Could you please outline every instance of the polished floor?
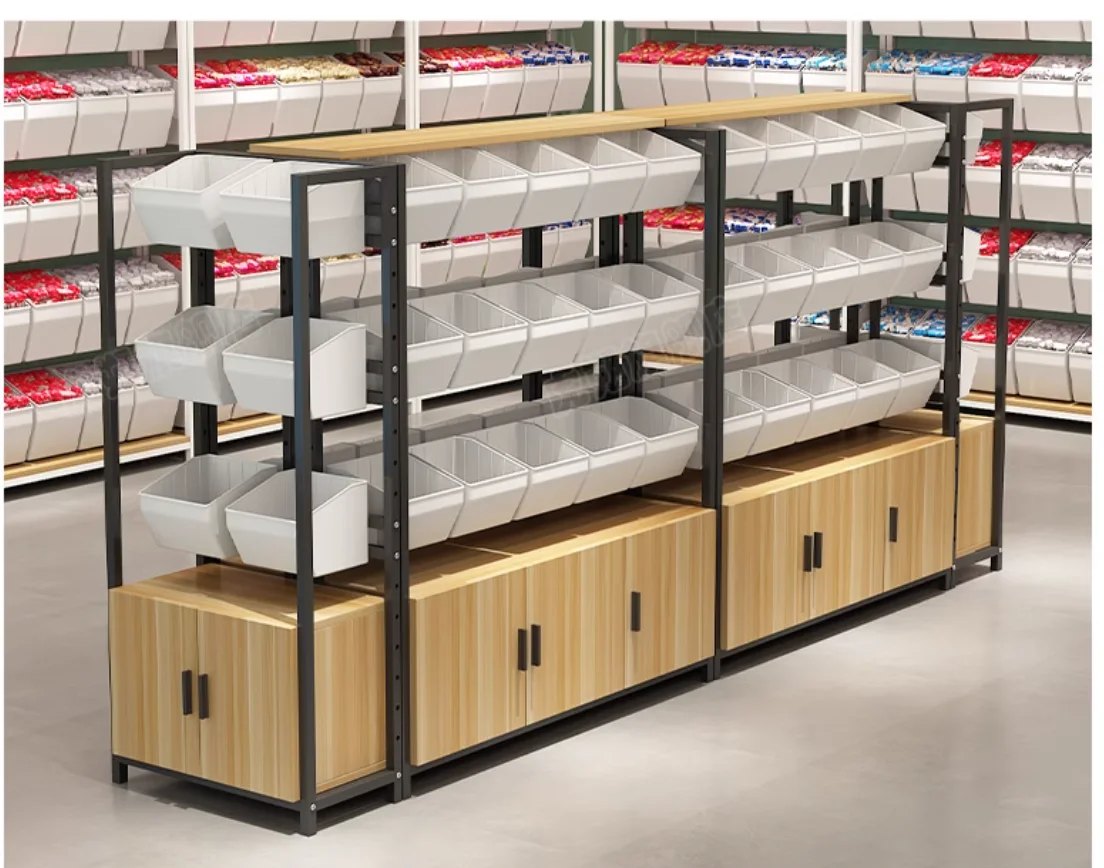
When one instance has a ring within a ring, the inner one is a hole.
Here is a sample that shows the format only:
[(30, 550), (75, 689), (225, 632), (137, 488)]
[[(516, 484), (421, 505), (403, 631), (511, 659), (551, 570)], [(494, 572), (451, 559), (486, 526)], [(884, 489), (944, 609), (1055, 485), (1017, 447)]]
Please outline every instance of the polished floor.
[[(1084, 433), (1011, 426), (1009, 430), (1006, 567), (1000, 575), (980, 571), (949, 594), (920, 590), (861, 615), (729, 665), (712, 686), (688, 677), (417, 780), (415, 798), (397, 806), (370, 800), (365, 811), (303, 840), (285, 813), (135, 770), (128, 789), (110, 784), (101, 490), (98, 480), (12, 495), (5, 511), (6, 864), (15, 868), (199, 868), (203, 866), (449, 868), (617, 868), (1077, 868), (1090, 863), (1090, 437)], [(139, 519), (135, 493), (168, 465), (133, 468), (124, 477), (125, 564), (130, 581), (189, 565), (187, 556), (158, 549)]]

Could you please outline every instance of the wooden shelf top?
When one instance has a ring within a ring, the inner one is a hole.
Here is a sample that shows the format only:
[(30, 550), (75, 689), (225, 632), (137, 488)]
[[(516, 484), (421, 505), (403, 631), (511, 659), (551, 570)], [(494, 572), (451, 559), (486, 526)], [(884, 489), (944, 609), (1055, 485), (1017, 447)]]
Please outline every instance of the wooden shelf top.
[(775, 116), (786, 114), (864, 107), (901, 102), (907, 99), (906, 95), (877, 93), (810, 93), (604, 112), (583, 113), (437, 126), (415, 130), (400, 130), (254, 143), (250, 147), (251, 154), (337, 160), (355, 160), (440, 150), (633, 131), (671, 126)]
[[(919, 409), (883, 420), (879, 425), (884, 428), (916, 432), (934, 435), (942, 435), (942, 414), (939, 410)], [(992, 418), (962, 413), (960, 417), (960, 428), (964, 431), (982, 428), (990, 427), (995, 423)]]
[[(22, 463), (6, 467), (4, 471), (4, 480), (8, 481), (41, 475), (52, 474), (84, 466), (98, 466), (103, 462), (104, 452), (102, 448), (95, 448)], [(168, 433), (132, 441), (128, 441), (120, 444), (120, 456), (124, 458), (181, 447), (188, 443), (188, 437), (182, 432), (175, 431)]]

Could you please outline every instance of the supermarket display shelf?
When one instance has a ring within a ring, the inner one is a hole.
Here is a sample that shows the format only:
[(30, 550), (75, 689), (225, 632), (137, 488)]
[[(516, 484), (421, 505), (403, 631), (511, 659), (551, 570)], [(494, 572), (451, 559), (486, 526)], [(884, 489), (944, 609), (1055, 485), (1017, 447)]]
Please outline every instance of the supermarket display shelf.
[[(55, 479), (104, 468), (104, 449), (97, 448), (9, 466), (4, 469), (4, 489)], [(188, 438), (182, 431), (177, 430), (168, 433), (119, 444), (120, 463), (129, 463), (169, 455), (185, 453), (188, 448)]]
[[(1091, 424), (1092, 420), (1092, 406), (1090, 405), (1019, 396), (1008, 395), (1007, 400), (1007, 412), (1015, 415)], [(992, 394), (983, 392), (971, 392), (960, 401), (963, 408), (992, 412), (994, 400)]]
[(669, 370), (688, 365), (702, 364), (702, 357), (680, 355), (667, 353), (655, 353), (645, 352), (643, 359), (646, 367), (658, 370)]

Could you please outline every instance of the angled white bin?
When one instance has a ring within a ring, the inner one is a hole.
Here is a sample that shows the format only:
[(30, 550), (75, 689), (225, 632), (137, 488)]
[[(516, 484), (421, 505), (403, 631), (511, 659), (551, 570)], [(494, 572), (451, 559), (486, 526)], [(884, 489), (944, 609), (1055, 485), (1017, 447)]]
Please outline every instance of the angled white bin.
[(235, 403), (235, 394), (224, 372), (222, 351), (275, 318), (273, 313), (201, 305), (185, 310), (163, 325), (136, 339), (135, 348), (139, 362), (153, 393), (157, 396), (217, 405)]
[(830, 350), (807, 354), (802, 357), (807, 361), (841, 376), (856, 385), (856, 395), (851, 413), (842, 427), (851, 428), (879, 421), (887, 416), (899, 394), (901, 386), (901, 377), (894, 369), (866, 356), (848, 352), (843, 348), (835, 348)]
[[(239, 403), (255, 410), (291, 417), (295, 416), (294, 386), (293, 317), (281, 317), (272, 321), (223, 350), (223, 364), (226, 376)], [(320, 418), (357, 411), (366, 407), (366, 330), (363, 324), (312, 318), (310, 322), (310, 366), (311, 418)]]
[(583, 342), (590, 319), (587, 309), (565, 297), (535, 282), (516, 282), (479, 288), (471, 292), (526, 322), (528, 330), (527, 341), (514, 369), (516, 373), (553, 370), (571, 365), (577, 356)]
[(857, 388), (854, 383), (833, 372), (817, 366), (802, 358), (791, 358), (758, 366), (759, 371), (810, 396), (812, 400), (810, 411), (797, 439), (802, 442), (842, 430), (847, 424), (857, 399)]
[(586, 192), (574, 217), (578, 219), (597, 217), (617, 213), (630, 213), (635, 202), (644, 186), (648, 173), (647, 160), (603, 137), (596, 136), (555, 139), (555, 147), (589, 166), (590, 177)]
[(861, 135), (860, 150), (848, 180), (855, 180), (885, 177), (892, 174), (905, 149), (908, 134), (903, 126), (865, 110), (853, 109), (843, 109), (824, 113), (824, 117), (855, 131)]
[(866, 109), (872, 114), (905, 130), (905, 142), (901, 153), (890, 174), (896, 175), (923, 171), (931, 168), (945, 141), (947, 128), (945, 123), (896, 104), (890, 104)]
[(757, 275), (762, 275), (765, 282), (765, 291), (753, 317), (750, 325), (769, 323), (798, 316), (802, 312), (813, 285), (813, 273), (811, 268), (777, 252), (761, 241), (728, 247), (725, 252), (726, 259)]
[(755, 369), (746, 369), (727, 373), (724, 378), (724, 389), (763, 410), (762, 426), (748, 454), (758, 454), (791, 445), (797, 441), (811, 411), (812, 401), (810, 396)]
[(903, 252), (903, 261), (897, 280), (886, 297), (897, 295), (911, 295), (928, 287), (934, 275), (939, 271), (943, 260), (944, 244), (924, 234), (914, 231), (899, 223), (889, 222), (859, 224), (858, 230), (883, 244)]
[(651, 349), (684, 337), (691, 321), (701, 305), (701, 291), (660, 270), (643, 264), (628, 263), (596, 269), (595, 275), (646, 300), (645, 318), (631, 349)]
[(859, 277), (853, 281), (847, 304), (856, 304), (874, 299), (889, 297), (900, 276), (900, 271), (904, 266), (904, 255), (901, 251), (882, 242), (861, 231), (854, 231), (855, 227), (826, 231), (826, 242), (859, 262), (860, 268)]
[[(704, 126), (724, 129), (726, 134), (726, 166), (725, 191), (728, 198), (751, 196), (767, 159), (767, 146), (765, 142), (754, 138), (746, 133), (731, 126), (719, 124)], [(704, 202), (704, 167), (699, 172), (687, 197), (688, 201)]]
[(575, 499), (579, 503), (621, 492), (631, 487), (645, 456), (646, 450), (644, 438), (600, 413), (584, 412), (584, 408), (576, 408), (524, 421), (523, 424), (540, 426), (585, 451), (588, 457), (588, 469), (586, 477)]
[(727, 122), (725, 126), (766, 145), (766, 157), (764, 165), (750, 193), (754, 195), (797, 189), (801, 188), (816, 155), (816, 143), (813, 138), (789, 126), (773, 120), (760, 119)]
[[(1024, 77), (1020, 85), (1025, 129), (1039, 131), (1078, 133), (1085, 129), (1079, 112), (1078, 99), (1080, 84), (1074, 80), (1038, 79)], [(1027, 74), (1031, 73), (1030, 67)]]
[(864, 341), (841, 348), (842, 351), (865, 357), (893, 370), (900, 376), (900, 388), (885, 415), (889, 417), (921, 408), (925, 406), (941, 376), (941, 364), (924, 354), (915, 351), (894, 341), (878, 339)]
[(693, 422), (658, 404), (640, 397), (623, 397), (579, 408), (582, 413), (596, 413), (614, 421), (640, 436), (645, 442), (645, 456), (632, 482), (632, 487), (639, 487), (680, 475), (685, 469), (692, 453), (698, 445), (699, 427)]
[[(296, 531), (295, 470), (286, 470), (277, 473), (225, 508), (226, 524), (243, 562), (250, 565), (291, 573), (296, 573)], [(368, 561), (368, 484), (365, 480), (314, 471), (312, 478), (313, 571), (316, 577), (362, 565)]]
[(444, 323), (463, 336), (463, 352), (449, 384), (451, 388), (494, 382), (514, 373), (528, 338), (529, 328), (525, 320), (478, 296), (464, 292), (454, 292), (410, 300), (410, 306)]
[[(408, 461), (408, 540), (410, 550), (444, 541), (448, 538), (464, 505), (464, 486), (459, 480), (411, 455)], [(381, 533), (384, 509), (384, 469), (382, 452), (327, 465), (327, 472), (339, 475), (346, 475), (367, 481), (369, 526), (368, 535), (370, 544), (382, 544)]]
[[(724, 268), (724, 283), (725, 323), (726, 331), (748, 326), (754, 318), (766, 290), (766, 278), (726, 258)], [(677, 254), (654, 259), (649, 262), (655, 268), (666, 271), (685, 283), (701, 291), (704, 279), (704, 253), (700, 251), (693, 253)]]
[(529, 175), (524, 170), (486, 151), (474, 149), (458, 149), (420, 154), (420, 158), (463, 180), (462, 200), (450, 231), (452, 238), (513, 228), (520, 208), (529, 191)]
[(488, 153), (522, 169), (528, 174), (528, 190), (514, 221), (518, 227), (531, 227), (572, 220), (578, 211), (589, 182), (590, 172), (587, 164), (542, 142), (521, 142), (494, 146), (487, 149)]
[(231, 558), (239, 554), (227, 527), (225, 512), (226, 507), (276, 473), (277, 467), (231, 455), (197, 455), (140, 491), (139, 504), (141, 512), (157, 543), (164, 547), (216, 558)]
[[(1012, 215), (1016, 217), (1019, 213), (1015, 207), (1018, 201), (1024, 219), (1045, 222), (1078, 222), (1078, 216), (1075, 186), (1075, 174), (1072, 168), (1068, 171), (1033, 170), (1025, 165), (1019, 165), (1013, 175), (1013, 182), (1018, 189), (1014, 191)], [(999, 194), (999, 168), (997, 188)], [(1091, 220), (1091, 211), (1086, 216)]]
[(684, 204), (703, 166), (702, 156), (688, 147), (650, 131), (640, 130), (606, 135), (608, 140), (645, 159), (647, 163), (647, 174), (645, 182), (631, 208), (633, 212)]
[(463, 484), (463, 505), (449, 535), (454, 538), (508, 523), (512, 520), (526, 492), (529, 474), (525, 466), (482, 442), (465, 436), (456, 436), (409, 447), (410, 455), (423, 461), (457, 479)]
[(1074, 308), (1077, 313), (1092, 314), (1092, 269), (1091, 250), (1087, 256), (1083, 251), (1078, 251), (1075, 255), (1070, 267), (1072, 291), (1074, 302)]
[(528, 473), (526, 489), (512, 519), (517, 520), (567, 507), (574, 503), (588, 472), (589, 458), (585, 451), (544, 428), (519, 421), (472, 433), (471, 437), (506, 455), (525, 467)]
[(780, 116), (777, 122), (798, 131), (813, 139), (815, 143), (815, 154), (801, 185), (807, 188), (829, 185), (851, 179), (861, 151), (862, 136), (856, 131), (821, 114), (805, 113)]
[(802, 312), (814, 312), (842, 307), (846, 305), (855, 281), (859, 278), (860, 265), (857, 260), (832, 247), (816, 233), (763, 240), (762, 244), (810, 269), (813, 275), (812, 287), (802, 306)]
[(217, 249), (233, 246), (234, 242), (227, 225), (220, 192), (270, 164), (268, 160), (243, 157), (203, 155), (190, 155), (179, 159), (133, 184), (130, 190), (135, 212), (151, 243)]
[(601, 279), (594, 270), (537, 278), (533, 281), (581, 306), (589, 312), (589, 323), (575, 361), (586, 362), (631, 350), (645, 320), (647, 303), (638, 295)]
[(401, 162), (406, 166), (406, 176), (407, 242), (414, 243), (437, 240), (460, 234), (450, 232), (463, 199), (465, 183), (460, 178), (436, 165), (421, 158), (405, 156), (379, 158), (367, 161), (367, 165), (383, 165)]
[(626, 109), (645, 108), (665, 105), (661, 79), (660, 64), (638, 63), (625, 62), (618, 60), (616, 64), (616, 78), (623, 105)]
[[(764, 415), (763, 409), (726, 390), (723, 394), (722, 450), (725, 463), (748, 456), (762, 427)], [(702, 423), (704, 402), (704, 385), (701, 379), (649, 391), (646, 398), (690, 420), (699, 428), (697, 443), (686, 465), (693, 469), (702, 469), (702, 448), (700, 427)]]

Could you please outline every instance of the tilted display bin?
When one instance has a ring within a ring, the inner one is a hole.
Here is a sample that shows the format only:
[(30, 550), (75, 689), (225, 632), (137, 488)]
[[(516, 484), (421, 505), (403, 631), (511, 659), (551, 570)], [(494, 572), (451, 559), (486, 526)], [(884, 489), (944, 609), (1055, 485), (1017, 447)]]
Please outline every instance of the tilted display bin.
[(409, 454), (458, 479), (463, 485), (463, 505), (449, 535), (454, 538), (511, 522), (526, 491), (529, 475), (525, 466), (482, 442), (465, 436), (458, 436), (410, 446)]
[(487, 301), (504, 309), (527, 323), (528, 331), (527, 341), (515, 368), (516, 373), (553, 370), (571, 365), (575, 360), (582, 345), (590, 319), (587, 309), (565, 297), (535, 282), (500, 284), (470, 291)]
[(623, 106), (627, 109), (644, 108), (664, 105), (665, 101), (661, 80), (660, 64), (656, 63), (634, 63), (617, 60), (616, 65), (616, 78)]
[(647, 160), (603, 137), (595, 136), (555, 139), (555, 147), (588, 165), (591, 178), (574, 219), (598, 217), (610, 214), (629, 213), (645, 184), (648, 173)]
[(585, 411), (580, 407), (528, 420), (522, 424), (540, 426), (585, 451), (588, 457), (587, 475), (575, 499), (579, 503), (621, 492), (631, 487), (645, 456), (646, 450), (644, 438), (602, 414)]
[(724, 374), (724, 389), (763, 410), (762, 426), (748, 454), (758, 454), (791, 445), (797, 441), (811, 411), (812, 400), (810, 396), (755, 369), (743, 369)]
[(695, 423), (656, 403), (637, 397), (622, 397), (579, 408), (581, 412), (597, 413), (616, 422), (640, 436), (645, 441), (645, 456), (632, 482), (632, 487), (640, 487), (680, 475), (685, 469), (692, 453), (698, 445), (699, 429)]
[(871, 359), (897, 372), (900, 377), (900, 388), (885, 416), (893, 416), (925, 407), (941, 375), (940, 363), (923, 354), (910, 349), (894, 341), (878, 339), (863, 341), (840, 348), (845, 351)]
[(684, 204), (691, 189), (703, 166), (702, 156), (686, 146), (648, 130), (640, 130), (612, 134), (604, 137), (615, 144), (645, 159), (647, 163), (646, 179), (631, 208), (632, 212), (643, 211)]
[(856, 396), (852, 410), (843, 427), (851, 428), (880, 421), (886, 417), (899, 395), (901, 384), (901, 378), (894, 369), (866, 356), (848, 352), (843, 347), (804, 355), (803, 359), (817, 366), (835, 373), (856, 385)]
[(139, 508), (156, 542), (164, 547), (216, 558), (233, 558), (238, 552), (226, 524), (225, 508), (276, 473), (277, 467), (231, 455), (198, 454), (139, 492)]
[[(942, 265), (945, 244), (899, 223), (889, 222), (859, 224), (853, 231), (867, 235), (888, 247), (901, 251), (903, 260), (896, 282), (891, 285), (888, 293), (879, 297), (886, 298), (897, 295), (910, 295), (927, 288)], [(852, 296), (849, 303), (853, 304), (861, 299)]]
[(856, 131), (823, 115), (812, 113), (779, 116), (777, 122), (800, 132), (813, 139), (815, 143), (815, 155), (805, 175), (801, 186), (810, 188), (838, 183), (851, 179), (862, 148), (862, 136)]
[(797, 439), (801, 441), (809, 440), (842, 430), (847, 424), (857, 397), (857, 389), (855, 384), (829, 370), (817, 366), (801, 358), (792, 358), (758, 366), (758, 370), (782, 383), (809, 395), (812, 399), (809, 413)]
[(589, 323), (575, 362), (591, 362), (603, 357), (630, 351), (645, 319), (647, 303), (643, 298), (600, 278), (594, 269), (548, 277), (535, 278), (535, 282), (585, 308), (589, 314)]
[(1068, 355), (1069, 369), (1071, 385), (1071, 392), (1074, 402), (1092, 405), (1092, 353), (1078, 352), (1075, 348)]
[(35, 410), (33, 404), (28, 406), (5, 411), (3, 416), (4, 428), (4, 466), (23, 463), (27, 458), (28, 450), (33, 430), (35, 417)]
[(765, 282), (765, 290), (760, 303), (751, 321), (751, 325), (769, 323), (797, 316), (803, 312), (806, 300), (813, 286), (813, 273), (811, 268), (777, 252), (760, 241), (728, 247), (725, 252), (726, 259), (757, 275), (763, 275)]
[(842, 109), (823, 113), (824, 117), (858, 132), (861, 137), (861, 148), (848, 180), (883, 178), (892, 174), (905, 149), (908, 134), (903, 126), (866, 110), (852, 109)]
[(776, 121), (759, 118), (728, 122), (725, 126), (766, 144), (766, 157), (764, 165), (751, 191), (753, 195), (774, 193), (801, 188), (816, 154), (816, 143), (812, 137)]
[(899, 250), (873, 238), (859, 227), (849, 227), (841, 229), (825, 231), (827, 243), (860, 262), (859, 276), (852, 284), (852, 291), (848, 298), (848, 304), (855, 304), (874, 299), (887, 298), (900, 278), (900, 273), (904, 265), (904, 254)]
[[(719, 124), (704, 126), (724, 129), (726, 134), (726, 159), (725, 194), (727, 198), (746, 197), (752, 195), (768, 157), (766, 143), (732, 126)], [(704, 167), (702, 167), (686, 199), (695, 202), (704, 202)]]
[(899, 105), (889, 104), (865, 109), (870, 113), (905, 130), (905, 142), (901, 153), (890, 174), (896, 175), (919, 172), (929, 169), (945, 143), (947, 128), (945, 123)]
[[(1074, 312), (1074, 303), (1072, 291), (1071, 274), (1072, 257), (1064, 261), (1026, 259), (1021, 256), (1017, 256), (1010, 264), (1010, 271), (1014, 272), (1019, 304), (1024, 308), (1069, 313)], [(994, 303), (996, 280), (994, 275)], [(1010, 283), (1013, 279), (1010, 273)]]
[(529, 227), (573, 220), (589, 184), (590, 170), (587, 164), (547, 144), (540, 142), (522, 142), (494, 146), (487, 149), (489, 153), (523, 169), (528, 175), (528, 190), (514, 221), (516, 226)]
[(1079, 258), (1075, 255), (1074, 259), (1070, 266), (1071, 282), (1075, 312), (1082, 314), (1092, 314), (1092, 266), (1091, 257), (1087, 259)]
[(855, 281), (859, 278), (860, 266), (857, 260), (830, 246), (825, 238), (816, 232), (773, 239), (768, 238), (761, 243), (812, 270), (813, 278), (812, 288), (803, 304), (802, 312), (813, 312), (843, 307), (847, 304)]
[(459, 149), (423, 153), (420, 158), (463, 180), (462, 200), (450, 231), (451, 237), (460, 237), (513, 228), (520, 209), (529, 191), (529, 175), (524, 170), (486, 151), (475, 149)]
[(585, 451), (544, 428), (518, 421), (471, 433), (471, 438), (478, 440), (525, 466), (528, 473), (527, 486), (513, 518), (517, 520), (567, 507), (574, 503), (588, 472), (589, 458)]
[[(763, 409), (726, 390), (723, 394), (722, 450), (725, 463), (748, 456), (762, 427), (764, 415)], [(693, 469), (702, 469), (702, 458), (701, 427), (703, 418), (704, 396), (704, 383), (699, 379), (650, 391), (645, 395), (648, 399), (688, 419), (699, 427), (698, 441), (686, 465)]]
[(223, 350), (259, 328), (274, 318), (274, 313), (240, 310), (210, 306), (188, 308), (168, 322), (138, 339), (135, 344), (138, 361), (154, 394), (163, 397), (217, 405), (234, 403), (236, 399), (232, 388), (224, 373)]
[[(225, 508), (226, 525), (243, 562), (249, 565), (296, 574), (296, 525), (295, 470), (286, 470), (275, 474)], [(365, 564), (368, 559), (368, 483), (363, 480), (334, 474), (313, 472), (311, 478), (313, 572), (316, 578)]]
[[(1013, 181), (1017, 188), (1014, 192), (1012, 214), (1014, 218), (1021, 212), (1024, 219), (1045, 222), (1078, 223), (1078, 213), (1075, 188), (1075, 175), (1072, 167), (1067, 171), (1034, 170), (1022, 164), (1014, 170)], [(1091, 210), (1086, 212), (1086, 222), (1091, 222)], [(997, 190), (999, 195), (999, 168)], [(1017, 202), (1021, 211), (1016, 211)]]
[[(766, 290), (766, 281), (763, 276), (725, 259), (723, 278), (724, 282), (725, 328), (729, 330), (747, 327), (754, 318)], [(680, 280), (700, 291), (703, 287), (704, 273), (704, 253), (700, 251), (695, 253), (686, 253), (656, 258), (648, 263), (654, 267), (672, 274)]]
[(660, 270), (643, 264), (626, 263), (597, 269), (594, 273), (602, 279), (645, 299), (646, 307), (644, 320), (633, 344), (632, 349), (651, 349), (669, 341), (681, 339), (685, 334), (694, 315), (701, 306), (701, 291)]

